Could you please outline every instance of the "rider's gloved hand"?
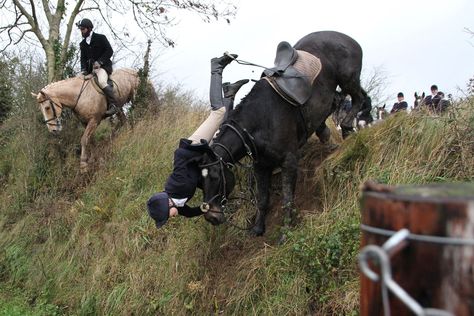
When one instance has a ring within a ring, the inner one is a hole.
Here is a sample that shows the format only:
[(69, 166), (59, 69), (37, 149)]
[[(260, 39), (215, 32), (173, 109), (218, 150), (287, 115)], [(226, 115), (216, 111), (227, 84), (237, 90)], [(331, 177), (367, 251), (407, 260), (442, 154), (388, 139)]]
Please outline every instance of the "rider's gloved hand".
[(101, 68), (101, 64), (97, 61), (96, 60), (93, 64), (93, 69), (97, 69)]

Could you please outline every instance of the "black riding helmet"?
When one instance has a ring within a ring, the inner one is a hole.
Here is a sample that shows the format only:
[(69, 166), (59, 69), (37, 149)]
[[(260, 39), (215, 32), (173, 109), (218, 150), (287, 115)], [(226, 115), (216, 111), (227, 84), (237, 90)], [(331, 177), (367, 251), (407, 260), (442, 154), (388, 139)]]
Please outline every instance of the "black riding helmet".
[(86, 18), (84, 19), (83, 19), (76, 23), (76, 25), (78, 28), (83, 27), (90, 28), (88, 29), (93, 29), (93, 25), (91, 21), (92, 20), (90, 20)]

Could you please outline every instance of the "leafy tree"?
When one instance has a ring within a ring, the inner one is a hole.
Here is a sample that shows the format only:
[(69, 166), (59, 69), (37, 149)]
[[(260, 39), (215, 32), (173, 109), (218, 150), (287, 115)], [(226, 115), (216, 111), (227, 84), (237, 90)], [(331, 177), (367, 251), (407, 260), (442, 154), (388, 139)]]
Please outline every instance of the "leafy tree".
[[(150, 38), (157, 38), (164, 46), (174, 46), (175, 42), (167, 36), (166, 28), (175, 25), (174, 15), (181, 11), (189, 11), (202, 17), (204, 21), (209, 22), (213, 19), (226, 18), (228, 23), (230, 17), (235, 15), (236, 7), (218, 0), (164, 0), (155, 2), (146, 0), (118, 0), (114, 1), (98, 0), (80, 0), (73, 2), (68, 2), (64, 0), (49, 1), (0, 0), (0, 35), (1, 51), (20, 42), (26, 42), (32, 44), (40, 44), (45, 54), (48, 77), (48, 83), (63, 78), (67, 62), (73, 52), (70, 48), (71, 33), (75, 27), (76, 17), (87, 15), (100, 16), (112, 33), (114, 38), (120, 40), (131, 33), (122, 21), (131, 15), (136, 26)], [(123, 16), (122, 20), (116, 16)]]

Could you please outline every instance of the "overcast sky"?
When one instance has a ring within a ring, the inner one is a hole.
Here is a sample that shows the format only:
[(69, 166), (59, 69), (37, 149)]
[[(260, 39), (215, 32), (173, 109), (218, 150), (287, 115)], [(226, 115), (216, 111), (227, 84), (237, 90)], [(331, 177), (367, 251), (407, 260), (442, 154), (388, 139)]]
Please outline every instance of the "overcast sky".
[[(170, 33), (177, 43), (176, 48), (165, 50), (155, 62), (154, 68), (158, 71), (160, 80), (166, 83), (179, 84), (207, 101), (209, 87), (210, 59), (226, 51), (239, 54), (239, 59), (266, 66), (272, 66), (277, 44), (281, 41), (288, 41), (293, 45), (302, 37), (314, 31), (333, 30), (345, 33), (359, 42), (363, 50), (363, 72), (367, 77), (375, 68), (384, 69), (389, 79), (386, 94), (391, 97), (387, 105), (394, 104), (398, 92), (404, 92), (406, 100), (412, 106), (414, 90), (428, 92), (431, 85), (435, 84), (446, 94), (459, 95), (458, 87), (465, 88), (468, 79), (474, 76), (474, 39), (463, 28), (474, 30), (474, 0), (429, 1), (421, 0), (376, 1), (372, 0), (313, 1), (309, 0), (241, 0), (234, 2), (238, 8), (237, 15), (229, 25), (222, 21), (206, 24), (197, 17), (182, 16), (181, 21)], [(231, 63), (224, 72), (224, 81), (233, 81), (245, 78), (259, 78), (262, 69)], [(249, 83), (237, 97), (242, 98), (250, 88)]]

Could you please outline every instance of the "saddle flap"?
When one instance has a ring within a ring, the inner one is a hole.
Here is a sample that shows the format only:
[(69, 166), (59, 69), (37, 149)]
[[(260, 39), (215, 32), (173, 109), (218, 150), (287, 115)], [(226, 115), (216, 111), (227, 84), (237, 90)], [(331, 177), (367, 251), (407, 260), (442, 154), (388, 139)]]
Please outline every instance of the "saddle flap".
[(311, 97), (312, 93), (312, 83), (303, 76), (302, 77), (301, 73), (292, 67), (290, 67), (285, 71), (285, 75), (282, 77), (274, 77), (275, 81), (277, 85), (284, 93), (298, 104), (301, 105), (305, 104), (307, 100)]

